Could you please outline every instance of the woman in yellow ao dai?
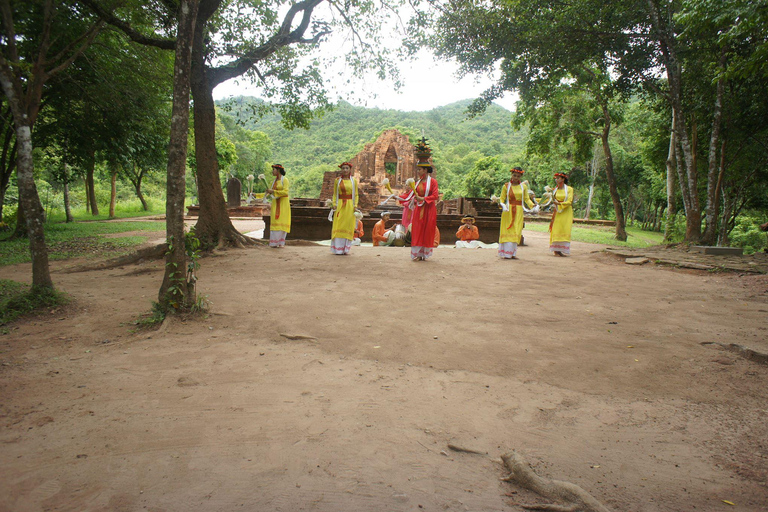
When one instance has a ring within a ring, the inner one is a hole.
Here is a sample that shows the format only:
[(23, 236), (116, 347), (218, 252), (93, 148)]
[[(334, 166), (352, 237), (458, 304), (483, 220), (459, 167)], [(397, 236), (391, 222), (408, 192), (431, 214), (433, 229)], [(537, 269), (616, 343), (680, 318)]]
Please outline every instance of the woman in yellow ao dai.
[(567, 175), (562, 173), (555, 173), (554, 177), (557, 185), (552, 195), (555, 207), (549, 229), (550, 231), (550, 245), (549, 250), (556, 256), (565, 256), (570, 254), (571, 233), (573, 221), (573, 188), (567, 185), (568, 179)]
[(527, 183), (521, 183), (521, 178), (524, 172), (521, 168), (516, 167), (511, 170), (511, 178), (503, 187), (499, 201), (504, 210), (501, 217), (498, 256), (504, 259), (511, 259), (516, 258), (517, 247), (521, 238), (524, 220), (523, 200), (532, 209), (535, 205), (531, 200)]
[(354, 237), (354, 233), (357, 221), (354, 214), (358, 204), (359, 198), (358, 190), (359, 186), (356, 179), (351, 176), (352, 166), (349, 162), (345, 162), (340, 165), (342, 175), (335, 180), (332, 203), (333, 211), (333, 221), (331, 247), (332, 254), (339, 255), (345, 255), (349, 253)]
[(284, 247), (287, 234), (290, 232), (291, 222), (291, 211), (289, 197), (289, 183), (285, 176), (285, 170), (281, 164), (276, 164), (272, 166), (272, 173), (275, 178), (271, 188), (267, 189), (266, 193), (273, 196), (270, 209), (270, 239), (269, 246), (275, 248)]

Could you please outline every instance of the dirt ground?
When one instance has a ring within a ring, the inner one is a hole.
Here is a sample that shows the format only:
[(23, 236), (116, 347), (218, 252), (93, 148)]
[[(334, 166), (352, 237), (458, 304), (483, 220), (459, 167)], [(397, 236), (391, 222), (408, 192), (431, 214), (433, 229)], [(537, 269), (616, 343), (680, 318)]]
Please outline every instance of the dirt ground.
[[(301, 246), (231, 250), (203, 259), (198, 289), (212, 304), (206, 319), (167, 321), (157, 332), (137, 331), (131, 321), (148, 310), (162, 279), (161, 261), (99, 271), (53, 274), (56, 285), (76, 298), (74, 304), (13, 325), (0, 339), (0, 511), (522, 511), (521, 505), (548, 501), (507, 482), (498, 456), (514, 449), (524, 454), (539, 474), (579, 484), (613, 511), (756, 511), (768, 508), (768, 367), (706, 342), (734, 343), (768, 353), (768, 277), (626, 265), (594, 245), (575, 243), (570, 259), (548, 255), (544, 234), (530, 233), (517, 261), (498, 260), (494, 251), (439, 248), (430, 262), (409, 262), (408, 249), (356, 247), (348, 257), (331, 256), (327, 247)], [(0, 279), (29, 280), (30, 266), (0, 267)], [(449, 443), (483, 453), (451, 451)], [(73, 262), (55, 262), (59, 269)]]

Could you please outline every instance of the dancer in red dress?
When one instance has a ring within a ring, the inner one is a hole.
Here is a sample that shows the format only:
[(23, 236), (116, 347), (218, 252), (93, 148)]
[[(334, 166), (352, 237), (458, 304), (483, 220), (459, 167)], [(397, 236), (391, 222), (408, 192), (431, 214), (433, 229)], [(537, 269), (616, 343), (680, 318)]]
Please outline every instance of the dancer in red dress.
[(415, 185), (414, 207), (412, 215), (411, 242), (411, 258), (416, 261), (429, 259), (432, 255), (435, 244), (435, 234), (437, 217), (436, 208), (436, 203), (439, 197), (437, 181), (431, 175), (433, 171), (432, 164), (419, 164), (419, 178)]

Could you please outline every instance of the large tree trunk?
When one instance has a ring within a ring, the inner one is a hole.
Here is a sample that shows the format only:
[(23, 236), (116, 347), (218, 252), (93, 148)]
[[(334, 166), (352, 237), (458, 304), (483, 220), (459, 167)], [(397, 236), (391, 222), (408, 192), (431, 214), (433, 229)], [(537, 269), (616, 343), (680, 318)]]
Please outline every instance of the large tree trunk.
[(109, 218), (115, 218), (116, 196), (116, 187), (117, 171), (113, 170), (111, 174), (111, 191), (109, 211)]
[(83, 182), (85, 194), (85, 204), (86, 212), (90, 214), (91, 210), (90, 194), (88, 190), (88, 181), (86, 177), (83, 177)]
[(66, 223), (70, 223), (74, 221), (71, 211), (70, 203), (69, 188), (68, 182), (65, 182), (63, 188), (63, 195), (65, 211)]
[(185, 308), (195, 304), (194, 283), (189, 283), (186, 278), (187, 262), (184, 222), (185, 178), (189, 114), (190, 66), (195, 23), (199, 4), (198, 0), (181, 0), (178, 13), (178, 23), (174, 69), (172, 114), (167, 171), (166, 228), (169, 249), (166, 256), (165, 274), (158, 296), (158, 302), (165, 307)]
[(44, 224), (44, 213), (34, 181), (34, 173), (32, 133), (32, 125), (35, 117), (22, 107), (21, 100), (16, 93), (22, 89), (14, 83), (9, 68), (0, 71), (0, 84), (8, 100), (13, 114), (17, 147), (17, 181), (19, 193), (19, 207), (26, 217), (26, 223), (29, 239), (30, 252), (32, 263), (32, 281), (33, 289), (53, 289), (53, 283), (50, 274), (47, 245), (45, 241)]
[(205, 60), (205, 47), (204, 40), (206, 23), (220, 3), (220, 0), (204, 0), (201, 4), (201, 9), (196, 26), (192, 60), (191, 90), (194, 101), (195, 152), (197, 169), (198, 198), (200, 207), (198, 221), (195, 227), (195, 233), (200, 240), (203, 250), (225, 245), (238, 246), (250, 244), (251, 240), (237, 231), (229, 218), (220, 181), (215, 142), (215, 106), (212, 94), (213, 87), (209, 82)]
[(605, 125), (601, 134), (601, 139), (606, 162), (606, 174), (609, 187), (609, 190), (614, 207), (616, 219), (615, 232), (616, 239), (620, 241), (626, 241), (627, 237), (625, 219), (621, 199), (619, 195), (614, 171), (611, 148), (608, 140), (611, 124), (611, 119), (606, 105), (602, 105)]
[(686, 227), (685, 242), (699, 242), (701, 235), (701, 211), (698, 196), (697, 174), (695, 154), (691, 140), (688, 133), (683, 105), (682, 82), (682, 69), (675, 48), (675, 33), (671, 25), (672, 20), (662, 19), (662, 9), (657, 0), (647, 0), (655, 34), (658, 39), (669, 86), (669, 100), (675, 119), (676, 135), (682, 150), (685, 167), (685, 180), (681, 179), (680, 184), (682, 192), (686, 200)]
[(584, 216), (585, 219), (589, 220), (591, 212), (592, 203), (594, 195), (594, 191), (596, 179), (598, 172), (598, 163), (597, 152), (593, 156), (590, 166), (590, 183), (588, 195), (587, 203)]
[(676, 153), (677, 143), (674, 125), (675, 119), (673, 114), (670, 132), (670, 140), (668, 153), (668, 157), (666, 161), (666, 184), (667, 206), (665, 219), (664, 236), (664, 242), (670, 242), (674, 230), (674, 226), (676, 218), (676, 173), (678, 167), (676, 157)]
[(34, 168), (33, 164), (31, 127), (23, 124), (21, 119), (16, 119), (16, 136), (18, 144), (17, 178), (18, 184), (20, 208), (25, 216), (32, 263), (32, 281), (33, 289), (53, 289), (53, 284), (50, 273), (47, 246), (45, 241), (44, 224), (44, 211), (34, 181)]
[(141, 188), (141, 181), (142, 177), (140, 176), (138, 179), (135, 189), (136, 189), (136, 193), (142, 205), (142, 207), (144, 211), (148, 211), (149, 210), (147, 201), (143, 195)]
[[(704, 233), (701, 238), (701, 242), (705, 245), (715, 245), (717, 237), (718, 199), (718, 174), (719, 168), (718, 164), (719, 160), (717, 155), (720, 144), (720, 135), (722, 122), (723, 100), (725, 88), (725, 79), (721, 77), (717, 83), (717, 90), (714, 108), (708, 160), (707, 204), (706, 209), (706, 227)], [(722, 51), (720, 62), (721, 71), (725, 66), (725, 50)]]
[(88, 202), (90, 205), (90, 211), (93, 216), (97, 216), (99, 212), (95, 194), (94, 181), (95, 159), (95, 150), (91, 149), (86, 164), (86, 189), (88, 196)]

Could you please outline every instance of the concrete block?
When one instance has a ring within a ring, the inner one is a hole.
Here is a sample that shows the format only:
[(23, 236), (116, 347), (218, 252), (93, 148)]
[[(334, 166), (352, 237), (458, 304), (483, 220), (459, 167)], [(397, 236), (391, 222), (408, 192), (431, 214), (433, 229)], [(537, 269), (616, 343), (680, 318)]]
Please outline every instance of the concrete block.
[(703, 254), (714, 255), (743, 256), (743, 248), (737, 247), (730, 247), (708, 246), (694, 246), (691, 248)]

